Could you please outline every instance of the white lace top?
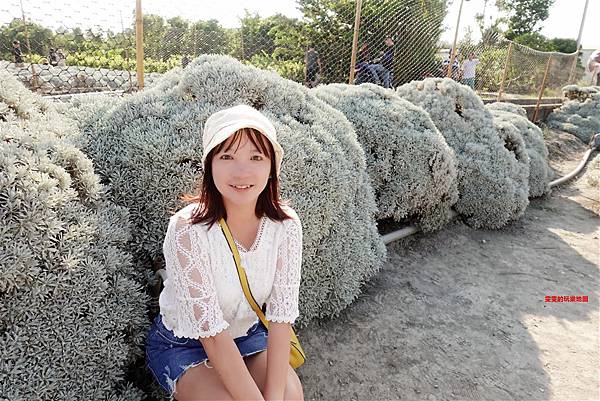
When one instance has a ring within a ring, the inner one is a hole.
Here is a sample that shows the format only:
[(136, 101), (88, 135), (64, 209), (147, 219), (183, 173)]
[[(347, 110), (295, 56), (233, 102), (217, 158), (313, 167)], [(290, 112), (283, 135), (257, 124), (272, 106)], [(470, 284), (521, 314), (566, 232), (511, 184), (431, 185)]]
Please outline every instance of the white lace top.
[[(163, 247), (166, 265), (167, 278), (159, 298), (160, 311), (164, 325), (179, 337), (196, 338), (213, 336), (228, 328), (233, 338), (243, 336), (258, 319), (245, 297), (241, 287), (233, 257), (219, 225), (215, 223), (209, 230), (206, 224), (190, 224), (188, 220), (197, 204), (190, 204), (176, 213), (170, 219)], [(293, 323), (299, 314), (298, 307), (302, 249), (302, 231), (299, 218), (291, 208), (285, 207), (285, 211), (292, 219), (276, 222), (266, 217), (262, 217), (255, 243), (247, 250), (237, 244), (242, 264), (247, 274), (250, 287), (254, 297), (259, 305), (267, 304), (266, 317), (268, 321)]]

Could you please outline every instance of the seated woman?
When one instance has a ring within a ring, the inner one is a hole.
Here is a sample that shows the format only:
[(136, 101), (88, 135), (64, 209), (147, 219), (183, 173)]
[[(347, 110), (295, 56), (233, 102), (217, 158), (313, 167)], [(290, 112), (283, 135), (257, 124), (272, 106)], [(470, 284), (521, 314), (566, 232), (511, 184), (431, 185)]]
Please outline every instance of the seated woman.
[[(240, 105), (214, 113), (205, 123), (203, 138), (203, 158), (204, 172), (198, 195), (185, 198), (190, 204), (171, 216), (163, 246), (167, 276), (159, 300), (160, 311), (149, 331), (146, 350), (148, 365), (161, 387), (177, 400), (303, 400), (302, 386), (294, 370), (289, 366), (291, 325), (299, 315), (298, 303), (302, 252), (302, 229), (297, 213), (280, 199), (279, 180), (283, 149), (278, 142), (274, 126), (262, 113), (248, 106)], [(229, 227), (246, 273), (253, 297), (258, 305), (265, 305), (268, 328), (260, 321), (244, 295), (232, 251), (224, 234), (225, 226)]]

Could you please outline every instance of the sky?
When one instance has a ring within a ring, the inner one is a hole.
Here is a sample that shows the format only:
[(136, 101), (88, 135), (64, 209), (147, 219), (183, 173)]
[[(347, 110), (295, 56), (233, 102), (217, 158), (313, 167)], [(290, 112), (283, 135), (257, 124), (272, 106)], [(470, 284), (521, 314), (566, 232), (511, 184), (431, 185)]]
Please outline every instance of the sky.
[[(122, 26), (131, 26), (136, 0), (21, 0), (27, 17), (55, 29), (62, 25), (67, 28), (72, 28), (78, 25), (85, 27), (98, 26), (100, 30), (120, 31)], [(239, 17), (244, 14), (244, 9), (255, 12), (264, 17), (278, 13), (293, 17), (301, 17), (301, 13), (297, 10), (295, 0), (227, 0), (209, 1), (189, 0), (142, 0), (143, 13), (155, 13), (167, 18), (179, 16), (192, 21), (197, 20), (217, 19), (225, 27), (239, 27)], [(542, 23), (541, 33), (551, 38), (556, 37), (577, 39), (586, 0), (556, 0), (550, 11), (550, 17)], [(589, 0), (588, 9), (581, 42), (584, 49), (600, 48), (600, 25), (597, 18), (600, 14), (600, 0)], [(475, 14), (483, 12), (484, 0), (464, 0), (459, 31), (459, 39), (464, 35), (467, 27), (471, 27), (474, 39), (478, 39), (479, 31), (475, 21)], [(460, 0), (453, 0), (444, 23), (446, 30), (442, 36), (443, 41), (452, 42), (459, 8)], [(0, 7), (0, 24), (21, 16), (20, 0), (2, 0)], [(493, 6), (494, 0), (489, 0), (486, 9), (486, 24), (490, 25), (490, 18), (495, 19), (499, 14), (497, 9)]]

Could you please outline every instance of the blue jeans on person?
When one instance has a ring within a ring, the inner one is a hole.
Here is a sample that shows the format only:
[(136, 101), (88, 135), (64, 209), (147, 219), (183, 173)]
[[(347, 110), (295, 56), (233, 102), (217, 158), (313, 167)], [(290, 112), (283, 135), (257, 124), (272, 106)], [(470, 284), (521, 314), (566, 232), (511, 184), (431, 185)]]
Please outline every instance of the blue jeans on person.
[(472, 89), (475, 89), (475, 78), (473, 77), (469, 78), (463, 78), (462, 81), (463, 84), (468, 86)]
[(370, 64), (366, 62), (360, 62), (356, 65), (357, 69), (364, 70), (366, 75), (370, 78), (369, 81), (379, 86), (381, 82), (377, 73), (375, 69), (374, 64)]
[(384, 67), (382, 64), (378, 63), (379, 64), (373, 64), (372, 66), (374, 70), (377, 75), (379, 80), (383, 85), (383, 87), (387, 88), (391, 88), (391, 71)]
[[(204, 363), (208, 363), (208, 356), (199, 340), (174, 336), (173, 332), (164, 326), (161, 315), (158, 314), (148, 332), (146, 344), (146, 351), (147, 365), (159, 385), (171, 396), (175, 393), (176, 384), (180, 377), (189, 369)], [(235, 338), (234, 342), (243, 358), (266, 350), (268, 342), (268, 331), (262, 323), (259, 321), (248, 329), (246, 335)]]

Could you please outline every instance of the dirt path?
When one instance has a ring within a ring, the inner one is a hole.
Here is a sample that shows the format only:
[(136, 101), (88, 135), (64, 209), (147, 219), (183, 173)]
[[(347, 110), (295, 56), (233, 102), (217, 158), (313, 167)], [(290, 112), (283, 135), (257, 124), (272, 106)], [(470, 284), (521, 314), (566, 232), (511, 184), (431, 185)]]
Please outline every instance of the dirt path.
[[(600, 191), (580, 179), (569, 185), (553, 191), (549, 197), (531, 202), (524, 217), (501, 231), (474, 230), (458, 222), (435, 234), (409, 239), (389, 245), (389, 261), (378, 275), (368, 284), (360, 298), (333, 321), (315, 323), (301, 331), (301, 339), (310, 359), (299, 371), (308, 400), (599, 400), (600, 350), (599, 346), (600, 218), (588, 210), (591, 203), (600, 201)], [(562, 175), (577, 164), (585, 148), (568, 137), (556, 135), (549, 139), (553, 166)], [(544, 296), (588, 296), (588, 303), (547, 303)]]

